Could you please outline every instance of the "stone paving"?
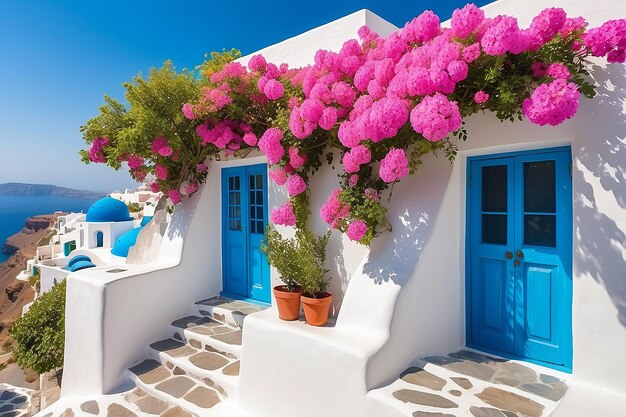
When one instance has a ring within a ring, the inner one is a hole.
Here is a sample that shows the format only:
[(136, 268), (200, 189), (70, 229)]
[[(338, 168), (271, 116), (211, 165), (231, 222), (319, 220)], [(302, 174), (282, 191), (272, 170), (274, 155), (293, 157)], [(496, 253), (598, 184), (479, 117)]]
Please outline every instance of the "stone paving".
[(370, 397), (386, 402), (407, 416), (418, 417), (459, 417), (463, 416), (486, 417), (547, 417), (558, 405), (568, 388), (564, 381), (554, 376), (544, 373), (538, 373), (533, 369), (522, 364), (468, 351), (463, 350), (446, 355), (426, 357), (402, 373), (397, 381), (384, 388), (372, 391)]
[(25, 417), (29, 415), (29, 409), (33, 392), (31, 389), (13, 386), (8, 384), (0, 384), (0, 417)]
[(63, 401), (40, 413), (37, 417), (71, 417), (75, 416), (122, 417), (191, 417), (206, 413), (235, 393), (239, 375), (239, 352), (241, 347), (243, 318), (248, 314), (260, 311), (262, 307), (221, 297), (217, 297), (194, 304), (198, 315), (190, 315), (171, 322), (172, 337), (151, 343), (148, 348), (149, 357), (129, 369), (128, 375), (137, 387), (124, 393), (86, 399), (81, 402), (64, 405)]

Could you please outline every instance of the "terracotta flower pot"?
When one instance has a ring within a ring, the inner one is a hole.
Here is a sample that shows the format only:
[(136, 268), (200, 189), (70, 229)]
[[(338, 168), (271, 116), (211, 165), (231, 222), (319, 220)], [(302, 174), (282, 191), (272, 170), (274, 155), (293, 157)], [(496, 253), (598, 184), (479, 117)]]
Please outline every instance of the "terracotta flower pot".
[(305, 317), (307, 324), (314, 326), (323, 326), (328, 322), (329, 310), (332, 303), (332, 293), (324, 293), (325, 296), (321, 298), (311, 298), (303, 295), (301, 298), (303, 306)]
[(273, 290), (279, 313), (279, 318), (283, 320), (289, 321), (298, 320), (300, 313), (300, 300), (302, 291), (300, 287), (295, 288), (292, 292), (287, 291), (287, 286), (283, 285), (275, 286)]

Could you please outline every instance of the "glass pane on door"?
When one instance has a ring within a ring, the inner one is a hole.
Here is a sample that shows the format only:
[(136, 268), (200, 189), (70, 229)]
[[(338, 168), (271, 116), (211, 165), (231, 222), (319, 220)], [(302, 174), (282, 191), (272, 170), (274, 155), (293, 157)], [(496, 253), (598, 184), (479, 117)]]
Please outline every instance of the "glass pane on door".
[(551, 247), (556, 247), (556, 168), (554, 160), (524, 162), (523, 167), (523, 202), (524, 214), (523, 227), (524, 245)]
[(508, 208), (507, 197), (507, 185), (508, 169), (506, 165), (482, 166), (482, 200), (481, 204), (482, 218), (482, 242), (485, 243), (507, 245), (507, 212)]

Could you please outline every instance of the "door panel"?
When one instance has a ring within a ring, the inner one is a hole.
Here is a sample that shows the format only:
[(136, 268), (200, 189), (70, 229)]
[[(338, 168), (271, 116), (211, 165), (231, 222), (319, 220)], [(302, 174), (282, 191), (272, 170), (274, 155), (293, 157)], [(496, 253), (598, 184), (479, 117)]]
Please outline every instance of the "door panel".
[(504, 156), (480, 157), (470, 160), (468, 172), (470, 176), (468, 207), (469, 241), (469, 269), (468, 297), (469, 309), (468, 339), (470, 343), (521, 357), (571, 368), (571, 306), (572, 302), (571, 259), (572, 232), (570, 163), (571, 155), (569, 149), (551, 151), (508, 154)]
[(267, 168), (266, 164), (222, 169), (223, 227), (223, 290), (228, 294), (270, 303), (270, 272), (266, 257), (260, 249), (264, 237), (265, 227), (267, 223)]

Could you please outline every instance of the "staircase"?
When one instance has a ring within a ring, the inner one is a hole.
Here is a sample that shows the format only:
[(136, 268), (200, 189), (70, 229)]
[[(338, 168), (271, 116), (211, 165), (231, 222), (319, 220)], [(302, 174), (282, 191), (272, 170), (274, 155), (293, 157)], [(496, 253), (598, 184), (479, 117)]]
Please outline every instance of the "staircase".
[(239, 377), (239, 360), (241, 353), (242, 331), (243, 323), (247, 314), (260, 311), (262, 307), (241, 301), (220, 297), (215, 297), (195, 303), (193, 314), (176, 320), (168, 326), (171, 337), (149, 344), (148, 357), (128, 370), (128, 376), (140, 389), (162, 401), (174, 405), (195, 415), (205, 415), (209, 409), (236, 393)]

